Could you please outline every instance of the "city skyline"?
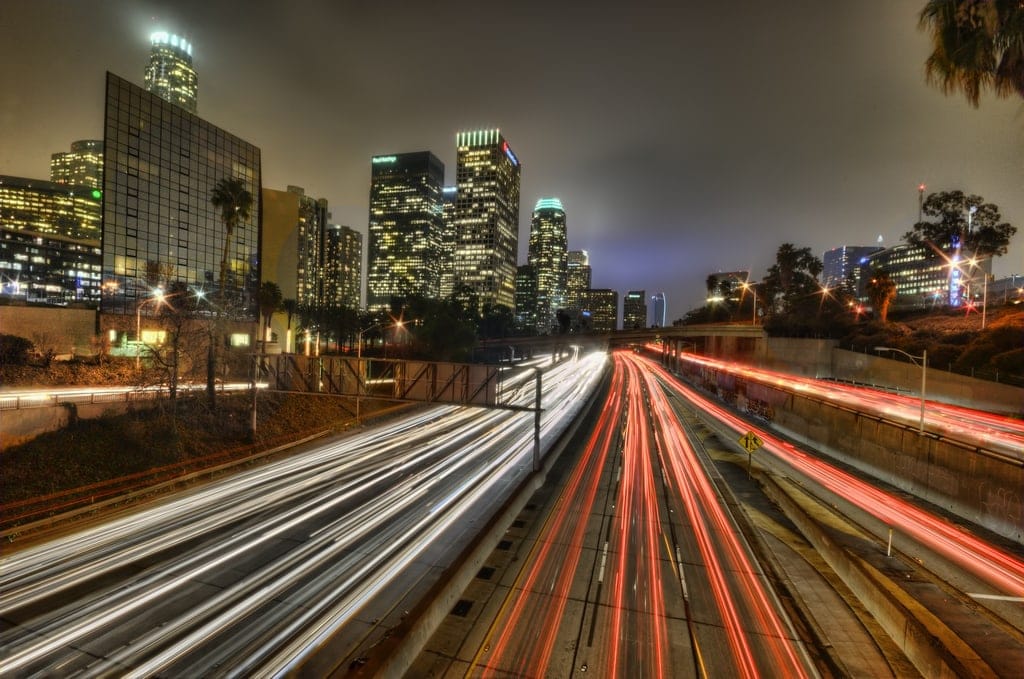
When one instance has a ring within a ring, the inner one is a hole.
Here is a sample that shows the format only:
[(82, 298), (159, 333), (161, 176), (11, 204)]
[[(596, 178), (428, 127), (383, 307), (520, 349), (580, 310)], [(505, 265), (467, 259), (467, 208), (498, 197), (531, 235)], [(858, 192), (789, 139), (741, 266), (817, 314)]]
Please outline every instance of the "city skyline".
[[(984, 97), (977, 111), (956, 96), (947, 97), (923, 81), (928, 37), (916, 28), (921, 2), (899, 2), (870, 7), (817, 6), (673, 9), (595, 5), (585, 18), (562, 8), (545, 8), (544, 21), (536, 21), (538, 5), (469, 12), (460, 3), (395, 10), (307, 2), (281, 14), (234, 3), (107, 3), (99, 7), (17, 0), (5, 5), (4, 78), (11, 85), (0, 112), (0, 174), (45, 179), (50, 156), (76, 140), (102, 136), (103, 73), (113, 71), (142, 87), (151, 33), (162, 29), (188, 38), (203, 91), (203, 118), (264, 149), (264, 187), (280, 189), (295, 183), (329, 200), (334, 221), (367, 233), (369, 159), (375, 154), (431, 150), (450, 170), (456, 166), (451, 140), (457, 130), (499, 126), (523, 161), (518, 262), (525, 263), (531, 205), (542, 196), (559, 196), (574, 219), (568, 248), (589, 251), (598, 288), (665, 290), (670, 322), (701, 302), (708, 273), (746, 269), (759, 281), (781, 242), (811, 247), (817, 256), (840, 245), (895, 245), (916, 219), (918, 183), (933, 191), (964, 189), (1000, 206), (1006, 222), (1024, 225), (1024, 103)], [(470, 49), (489, 41), (469, 35), (471, 26), (499, 18), (507, 47), (484, 57)], [(1024, 271), (1020, 235), (992, 268), (997, 276)], [(412, 64), (403, 40), (421, 34), (434, 55)], [(44, 33), (56, 49), (31, 48)]]

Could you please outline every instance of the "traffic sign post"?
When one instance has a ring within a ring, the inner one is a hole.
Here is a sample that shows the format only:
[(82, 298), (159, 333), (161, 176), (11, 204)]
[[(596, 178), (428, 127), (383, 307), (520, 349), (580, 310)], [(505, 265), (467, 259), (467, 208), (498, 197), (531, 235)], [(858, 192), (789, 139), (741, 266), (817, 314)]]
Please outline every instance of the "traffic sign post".
[(752, 453), (763, 446), (763, 440), (752, 431), (748, 431), (738, 439), (740, 445), (748, 454), (748, 478), (751, 478), (751, 467)]

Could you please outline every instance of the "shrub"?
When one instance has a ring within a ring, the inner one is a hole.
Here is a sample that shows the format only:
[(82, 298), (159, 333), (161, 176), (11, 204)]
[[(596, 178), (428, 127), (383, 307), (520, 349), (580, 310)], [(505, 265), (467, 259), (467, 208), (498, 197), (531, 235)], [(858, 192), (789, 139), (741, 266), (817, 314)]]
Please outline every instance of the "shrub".
[(23, 365), (27, 364), (30, 353), (35, 345), (29, 340), (19, 336), (4, 334), (0, 334), (0, 364), (9, 365)]
[(1018, 348), (998, 354), (992, 357), (991, 364), (1000, 372), (1018, 375), (1024, 375), (1024, 347)]

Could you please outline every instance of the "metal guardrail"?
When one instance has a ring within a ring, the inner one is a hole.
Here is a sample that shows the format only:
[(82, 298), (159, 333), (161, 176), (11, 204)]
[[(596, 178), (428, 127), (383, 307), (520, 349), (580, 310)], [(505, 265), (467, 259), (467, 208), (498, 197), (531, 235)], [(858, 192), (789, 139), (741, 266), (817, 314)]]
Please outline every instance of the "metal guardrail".
[[(0, 411), (55, 407), (68, 403), (81, 404), (99, 404), (122, 403), (150, 400), (168, 396), (169, 388), (162, 386), (111, 391), (106, 390), (84, 393), (69, 393), (14, 395), (0, 394)], [(188, 395), (205, 391), (205, 385), (179, 385), (178, 390), (179, 395)], [(225, 385), (217, 384), (218, 392), (225, 392)], [(237, 390), (234, 386), (226, 390)], [(237, 388), (250, 388), (246, 386)]]

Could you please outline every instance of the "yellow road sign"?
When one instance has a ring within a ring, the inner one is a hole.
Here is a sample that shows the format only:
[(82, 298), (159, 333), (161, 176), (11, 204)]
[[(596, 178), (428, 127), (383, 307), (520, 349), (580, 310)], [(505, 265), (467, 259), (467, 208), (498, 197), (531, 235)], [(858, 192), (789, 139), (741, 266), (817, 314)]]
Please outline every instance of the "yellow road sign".
[(738, 440), (741, 446), (749, 453), (751, 453), (763, 446), (763, 441), (752, 431), (748, 431), (747, 433), (741, 436)]

